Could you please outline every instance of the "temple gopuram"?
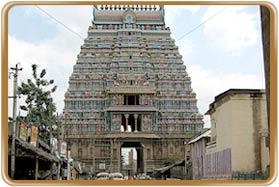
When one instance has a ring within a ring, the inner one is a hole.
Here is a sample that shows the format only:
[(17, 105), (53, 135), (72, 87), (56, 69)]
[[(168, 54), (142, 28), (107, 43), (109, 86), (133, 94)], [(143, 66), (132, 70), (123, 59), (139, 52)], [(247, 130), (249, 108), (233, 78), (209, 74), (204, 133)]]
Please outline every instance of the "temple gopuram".
[(203, 116), (198, 112), (196, 95), (191, 88), (191, 80), (187, 73), (174, 39), (171, 38), (171, 30), (165, 25), (164, 16), (165, 12), (163, 6), (136, 5), (126, 6), (112, 5), (114, 6), (94, 6), (92, 24), (88, 29), (88, 35), (85, 39), (69, 80), (68, 90), (65, 94), (64, 121), (64, 138), (70, 146), (71, 157), (84, 163), (91, 173), (97, 173), (101, 171), (114, 172), (120, 172), (122, 167), (121, 156), (121, 148), (135, 148), (137, 157), (136, 172), (141, 173), (148, 173), (165, 166), (167, 160), (172, 159), (179, 161), (184, 160), (189, 147), (188, 143), (191, 138), (203, 129)]

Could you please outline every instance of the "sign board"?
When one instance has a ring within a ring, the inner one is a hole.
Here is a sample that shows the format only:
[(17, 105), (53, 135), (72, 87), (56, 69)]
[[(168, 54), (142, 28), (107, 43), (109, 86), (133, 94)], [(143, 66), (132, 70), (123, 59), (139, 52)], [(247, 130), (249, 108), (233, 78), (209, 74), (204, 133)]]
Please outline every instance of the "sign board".
[(51, 147), (51, 154), (53, 154), (58, 151), (58, 142), (56, 138), (52, 137), (51, 137), (50, 141)]
[(25, 123), (21, 123), (20, 128), (20, 133), (19, 138), (22, 140), (26, 141), (27, 135), (27, 125)]
[(38, 127), (34, 126), (32, 126), (31, 129), (31, 137), (30, 144), (36, 147), (37, 143), (38, 131)]
[(66, 158), (67, 154), (66, 156), (67, 152), (67, 143), (66, 142), (62, 142), (60, 146), (60, 156)]
[(27, 142), (30, 142), (31, 136), (31, 128), (29, 127), (27, 127)]
[(100, 163), (99, 166), (100, 171), (101, 170), (105, 170), (106, 165), (104, 164), (106, 163)]

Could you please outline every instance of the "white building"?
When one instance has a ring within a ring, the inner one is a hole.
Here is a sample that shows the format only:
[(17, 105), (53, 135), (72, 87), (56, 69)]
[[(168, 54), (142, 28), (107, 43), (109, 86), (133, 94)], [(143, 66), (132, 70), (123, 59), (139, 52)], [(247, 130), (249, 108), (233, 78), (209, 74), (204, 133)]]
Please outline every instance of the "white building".
[(215, 97), (215, 101), (211, 104), (209, 110), (205, 113), (211, 116), (211, 140), (207, 145), (205, 154), (204, 173), (204, 177), (209, 179), (222, 178), (229, 179), (233, 178), (238, 179), (247, 179), (260, 178), (266, 175), (267, 169), (269, 165), (269, 149), (267, 144), (268, 132), (267, 109), (265, 91), (263, 90), (247, 89), (231, 89)]

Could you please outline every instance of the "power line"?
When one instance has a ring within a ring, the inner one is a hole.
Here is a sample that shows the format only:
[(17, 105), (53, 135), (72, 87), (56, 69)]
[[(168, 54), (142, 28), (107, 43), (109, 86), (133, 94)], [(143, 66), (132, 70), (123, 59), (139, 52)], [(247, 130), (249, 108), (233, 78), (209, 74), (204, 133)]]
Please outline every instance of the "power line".
[(223, 9), (219, 11), (204, 21), (200, 23), (200, 24), (196, 26), (186, 33), (180, 37), (178, 38), (176, 42), (177, 42), (182, 39), (186, 36), (188, 35), (203, 25), (215, 17), (222, 12), (225, 8), (223, 8)]
[(49, 13), (40, 7), (36, 5), (35, 6), (35, 7), (44, 13), (49, 17), (55, 21), (59, 24), (61, 25), (69, 31), (71, 32), (83, 40), (84, 39), (81, 35), (70, 28), (62, 22), (60, 21)]

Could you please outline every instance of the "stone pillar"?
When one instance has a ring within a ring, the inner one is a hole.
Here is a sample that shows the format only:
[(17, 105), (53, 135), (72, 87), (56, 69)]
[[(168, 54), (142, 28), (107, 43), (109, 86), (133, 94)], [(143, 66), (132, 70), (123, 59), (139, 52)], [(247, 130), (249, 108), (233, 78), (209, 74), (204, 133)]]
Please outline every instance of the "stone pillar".
[(109, 170), (111, 174), (113, 167), (112, 163), (113, 155), (113, 144), (114, 146), (113, 141), (111, 138), (110, 143), (110, 165)]
[(116, 104), (116, 96), (113, 96), (112, 99), (112, 103), (115, 104)]
[(138, 124), (137, 125), (138, 114), (134, 114), (135, 124), (135, 132), (139, 131), (138, 130), (137, 126)]
[(116, 95), (116, 103), (115, 101), (116, 105), (119, 105), (119, 95)]
[(148, 104), (147, 103), (147, 95), (144, 95), (144, 105)]
[(143, 95), (142, 98), (142, 104), (145, 105), (145, 95)]
[(124, 116), (125, 116), (126, 121), (125, 125), (126, 129), (127, 132), (128, 130), (128, 122), (129, 114), (125, 114)]
[(139, 105), (142, 105), (142, 95), (139, 95)]
[(122, 104), (121, 101), (122, 98), (121, 95), (118, 95), (118, 104), (121, 105)]
[(116, 158), (118, 162), (117, 161), (117, 165), (116, 169), (117, 171), (121, 171), (121, 153), (120, 155), (122, 144), (123, 146), (123, 142), (117, 142), (116, 140), (115, 145), (116, 150), (117, 148), (117, 155), (116, 153), (117, 157)]
[(90, 152), (92, 157), (92, 169), (91, 171), (94, 175), (95, 173), (95, 150), (94, 152), (95, 148), (95, 139), (92, 139), (91, 147), (92, 147)]
[(140, 171), (140, 165), (141, 167), (140, 163), (141, 157), (140, 156), (140, 152), (139, 148), (136, 148), (137, 161), (136, 165), (137, 166), (136, 169), (137, 167), (136, 172), (137, 173), (141, 172)]
[(36, 156), (35, 159), (35, 180), (38, 180), (38, 178), (39, 172), (38, 174), (39, 168), (39, 163), (38, 156)]
[(143, 172), (146, 176), (147, 170), (147, 161), (146, 163), (147, 157), (146, 148), (143, 144), (142, 147), (143, 152), (142, 150), (143, 158)]

